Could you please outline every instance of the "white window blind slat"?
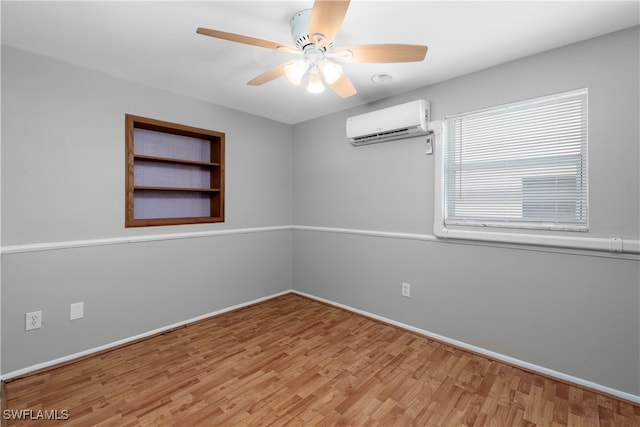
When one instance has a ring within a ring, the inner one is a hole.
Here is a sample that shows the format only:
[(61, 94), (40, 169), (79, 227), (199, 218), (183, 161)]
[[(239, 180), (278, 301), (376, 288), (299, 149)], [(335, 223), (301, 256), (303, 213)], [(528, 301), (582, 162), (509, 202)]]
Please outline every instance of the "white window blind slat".
[(445, 224), (495, 226), (573, 230), (586, 230), (588, 226), (587, 143), (587, 89), (579, 90), (484, 110), (447, 117), (444, 150), (444, 178)]

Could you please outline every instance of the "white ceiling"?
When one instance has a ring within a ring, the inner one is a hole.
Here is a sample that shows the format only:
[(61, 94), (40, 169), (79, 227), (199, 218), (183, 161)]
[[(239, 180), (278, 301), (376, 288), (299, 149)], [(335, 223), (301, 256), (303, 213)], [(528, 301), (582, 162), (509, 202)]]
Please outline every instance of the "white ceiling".
[[(429, 48), (426, 59), (419, 63), (391, 64), (343, 64), (358, 91), (354, 97), (343, 99), (329, 90), (315, 96), (281, 78), (259, 87), (245, 85), (254, 77), (292, 58), (291, 54), (216, 39), (196, 34), (196, 27), (205, 27), (294, 45), (290, 37), (289, 18), (297, 11), (312, 7), (313, 0), (303, 1), (176, 1), (106, 2), (88, 1), (1, 1), (2, 44), (57, 58), (119, 77), (290, 124), (296, 123), (421, 87), (539, 52), (640, 24), (640, 2), (588, 1), (352, 1), (340, 31), (335, 39), (335, 46), (384, 43), (426, 44)], [(385, 84), (374, 84), (370, 76), (380, 72), (392, 73), (393, 81)]]

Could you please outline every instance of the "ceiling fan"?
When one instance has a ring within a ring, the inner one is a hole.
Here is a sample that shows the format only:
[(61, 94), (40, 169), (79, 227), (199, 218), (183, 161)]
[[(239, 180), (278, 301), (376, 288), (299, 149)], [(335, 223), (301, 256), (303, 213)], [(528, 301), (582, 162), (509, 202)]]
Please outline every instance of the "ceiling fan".
[(246, 84), (256, 86), (264, 84), (285, 75), (292, 84), (299, 85), (307, 75), (307, 91), (315, 93), (324, 91), (323, 81), (336, 93), (344, 98), (356, 95), (356, 90), (348, 76), (342, 72), (342, 67), (338, 62), (375, 63), (417, 62), (425, 58), (428, 46), (400, 44), (382, 44), (341, 47), (334, 47), (334, 39), (345, 17), (350, 1), (330, 0), (316, 0), (312, 9), (305, 9), (295, 14), (290, 21), (291, 32), (296, 46), (205, 28), (198, 28), (197, 33), (203, 35), (235, 42), (303, 55), (303, 59), (289, 61), (252, 79)]

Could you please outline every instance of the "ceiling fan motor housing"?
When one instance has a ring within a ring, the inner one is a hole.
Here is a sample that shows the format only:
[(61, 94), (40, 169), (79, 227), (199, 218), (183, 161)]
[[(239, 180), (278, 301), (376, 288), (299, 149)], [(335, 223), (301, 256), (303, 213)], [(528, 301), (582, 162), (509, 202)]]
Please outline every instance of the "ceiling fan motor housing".
[[(296, 46), (300, 49), (304, 51), (306, 47), (313, 45), (309, 33), (309, 26), (312, 10), (313, 9), (304, 9), (293, 15), (290, 21), (291, 34)], [(333, 42), (330, 42), (322, 48), (325, 52), (327, 48), (333, 47)]]

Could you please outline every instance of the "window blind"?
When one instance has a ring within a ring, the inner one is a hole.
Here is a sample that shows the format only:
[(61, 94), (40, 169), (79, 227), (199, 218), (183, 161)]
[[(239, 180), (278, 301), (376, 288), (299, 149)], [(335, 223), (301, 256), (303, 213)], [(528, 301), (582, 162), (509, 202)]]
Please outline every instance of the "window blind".
[(444, 204), (445, 224), (574, 230), (586, 230), (588, 226), (587, 123), (587, 89), (572, 91), (483, 110), (447, 117), (443, 156), (444, 162)]

